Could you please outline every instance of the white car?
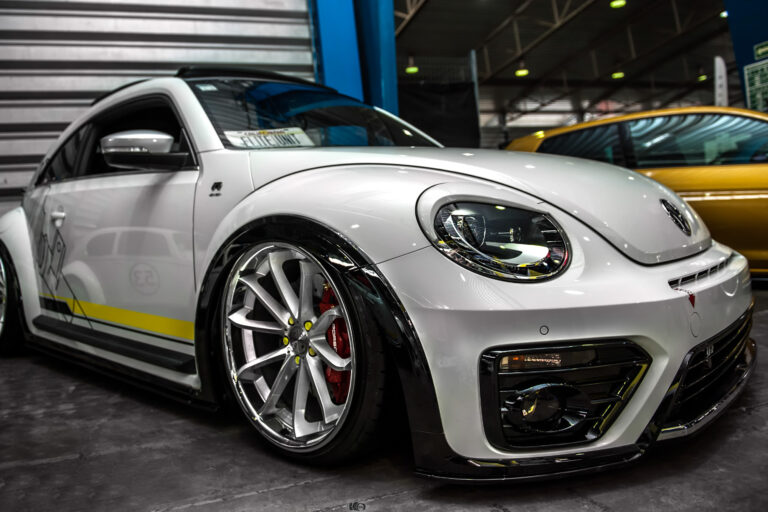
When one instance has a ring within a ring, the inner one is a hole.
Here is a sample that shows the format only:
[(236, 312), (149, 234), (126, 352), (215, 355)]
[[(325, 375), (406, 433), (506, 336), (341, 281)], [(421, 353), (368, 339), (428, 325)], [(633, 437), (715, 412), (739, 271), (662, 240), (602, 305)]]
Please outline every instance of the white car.
[(125, 377), (184, 400), (212, 407), (233, 399), (259, 433), (285, 456), (330, 464), (360, 454), (375, 443), (385, 400), (403, 396), (418, 473), (448, 479), (509, 479), (561, 475), (607, 468), (637, 459), (653, 441), (691, 434), (710, 422), (739, 394), (755, 365), (756, 346), (749, 338), (753, 302), (746, 258), (712, 240), (700, 217), (669, 189), (632, 171), (590, 161), (536, 154), (445, 148), (409, 124), (325, 87), (284, 76), (240, 70), (186, 68), (175, 77), (142, 81), (105, 96), (67, 129), (42, 162), (19, 207), (0, 218), (0, 350), (12, 353), (24, 338), (30, 345)]

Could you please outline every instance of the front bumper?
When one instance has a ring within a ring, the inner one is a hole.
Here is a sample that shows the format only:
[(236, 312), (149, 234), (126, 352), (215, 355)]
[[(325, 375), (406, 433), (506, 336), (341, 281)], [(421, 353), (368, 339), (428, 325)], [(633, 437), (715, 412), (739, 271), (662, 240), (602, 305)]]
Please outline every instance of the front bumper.
[[(460, 457), (433, 439), (431, 448), (443, 454), (434, 453), (425, 459), (428, 467), (417, 467), (417, 473), (423, 476), (459, 482), (551, 479), (602, 471), (634, 462), (643, 455), (654, 442), (668, 440), (695, 434), (719, 417), (742, 392), (754, 370), (756, 364), (757, 348), (755, 341), (748, 336), (751, 325), (752, 306), (748, 311), (731, 326), (716, 337), (697, 346), (689, 353), (652, 420), (635, 443), (624, 447), (552, 457), (533, 457), (518, 459), (476, 459)], [(701, 364), (696, 355), (706, 352), (706, 347), (718, 343), (725, 335), (734, 331), (738, 334), (732, 338), (733, 344), (725, 344), (729, 352), (712, 371), (710, 378), (698, 383), (706, 387), (698, 389), (698, 403), (687, 411), (681, 412), (687, 382), (692, 365)], [(678, 421), (688, 414), (687, 421)]]
[[(573, 245), (571, 267), (562, 275), (548, 282), (528, 284), (508, 283), (489, 279), (462, 268), (429, 247), (377, 265), (409, 316), (422, 347), (434, 387), (441, 429), (412, 432), (418, 473), (450, 479), (500, 479), (549, 477), (606, 468), (636, 460), (651, 442), (698, 430), (718, 415), (739, 392), (754, 366), (755, 343), (744, 341), (744, 360), (734, 365), (731, 386), (708, 404), (700, 414), (680, 424), (669, 423), (668, 410), (680, 376), (692, 352), (738, 321), (749, 310), (752, 298), (746, 259), (717, 244), (697, 256), (668, 264), (646, 267), (633, 264), (579, 223), (559, 218)], [(498, 447), (489, 441), (483, 421), (483, 394), (480, 388), (479, 362), (483, 353), (501, 347), (526, 347), (613, 339), (631, 340), (653, 360), (630, 400), (604, 434), (598, 439), (578, 445), (530, 449)], [(694, 274), (697, 279), (683, 283), (674, 280)]]

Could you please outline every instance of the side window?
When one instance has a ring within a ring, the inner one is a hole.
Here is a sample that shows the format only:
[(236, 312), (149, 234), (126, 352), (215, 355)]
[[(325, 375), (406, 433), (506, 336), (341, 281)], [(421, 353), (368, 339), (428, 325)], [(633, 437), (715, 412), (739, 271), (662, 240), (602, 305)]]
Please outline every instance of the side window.
[(114, 232), (107, 233), (103, 233), (95, 236), (86, 244), (86, 254), (89, 256), (108, 256), (112, 255), (116, 236)]
[(631, 137), (638, 168), (738, 164), (764, 162), (768, 161), (768, 123), (740, 116), (717, 114), (693, 114), (689, 115), (665, 116), (631, 121), (627, 123)]
[(170, 152), (189, 152), (190, 148), (181, 124), (171, 106), (163, 98), (152, 98), (143, 100), (134, 101), (126, 105), (120, 106), (101, 116), (94, 121), (93, 133), (88, 142), (84, 158), (84, 175), (98, 175), (118, 172), (123, 173), (125, 169), (112, 167), (106, 163), (101, 152), (100, 142), (103, 137), (119, 132), (131, 130), (154, 130), (169, 134), (174, 137), (174, 142)]
[(537, 151), (546, 153), (571, 156), (599, 161), (623, 166), (625, 164), (618, 124), (608, 124), (555, 136), (544, 140)]
[(165, 257), (172, 256), (165, 237), (162, 234), (151, 231), (125, 231), (120, 237), (118, 242), (117, 253), (122, 256), (137, 256), (160, 257)]
[(60, 181), (74, 177), (77, 172), (80, 151), (84, 141), (88, 126), (89, 125), (85, 125), (69, 137), (69, 138), (54, 154), (37, 181), (37, 185)]

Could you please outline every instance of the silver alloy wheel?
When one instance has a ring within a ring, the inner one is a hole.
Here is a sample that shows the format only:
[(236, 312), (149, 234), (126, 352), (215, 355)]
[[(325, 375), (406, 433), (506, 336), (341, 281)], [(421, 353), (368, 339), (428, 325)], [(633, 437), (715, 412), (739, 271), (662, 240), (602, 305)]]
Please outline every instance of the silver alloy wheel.
[[(343, 423), (352, 399), (355, 379), (355, 356), (353, 335), (348, 326), (348, 313), (337, 288), (317, 260), (301, 248), (283, 243), (266, 243), (254, 247), (239, 258), (229, 276), (224, 303), (224, 339), (227, 370), (240, 405), (249, 417), (272, 442), (287, 450), (299, 452), (315, 449), (331, 440)], [(348, 387), (343, 402), (333, 395), (328, 374), (347, 379)], [(334, 346), (344, 345), (338, 338), (343, 329), (347, 335), (349, 356), (343, 357), (329, 342), (329, 336)], [(329, 308), (328, 302), (321, 303), (332, 295), (336, 304)]]
[(0, 335), (2, 335), (4, 330), (7, 300), (8, 288), (8, 284), (7, 277), (5, 269), (4, 264), (0, 256)]

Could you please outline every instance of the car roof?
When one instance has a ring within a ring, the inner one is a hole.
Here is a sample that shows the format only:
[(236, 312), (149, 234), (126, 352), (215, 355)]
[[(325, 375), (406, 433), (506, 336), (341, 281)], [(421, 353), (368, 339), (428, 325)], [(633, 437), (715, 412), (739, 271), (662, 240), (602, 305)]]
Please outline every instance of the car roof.
[(554, 136), (598, 126), (638, 119), (668, 115), (702, 114), (706, 113), (723, 114), (736, 114), (761, 120), (768, 121), (768, 114), (741, 108), (717, 106), (692, 106), (642, 111), (565, 126), (547, 130), (538, 131), (511, 141), (506, 149), (519, 149), (534, 151), (543, 140)]
[[(182, 79), (241, 78), (275, 82), (292, 83), (314, 86), (336, 92), (336, 90), (327, 86), (300, 78), (247, 66), (223, 66), (209, 65), (207, 66), (184, 66), (180, 68), (174, 76)], [(137, 84), (151, 80), (146, 78), (127, 83), (120, 86), (95, 98), (91, 104), (94, 105), (117, 92)]]
[(297, 77), (246, 66), (224, 66), (209, 65), (205, 66), (185, 66), (180, 68), (175, 76), (183, 79), (202, 78), (246, 78), (267, 81), (294, 83), (313, 86), (330, 90), (336, 92), (336, 90), (325, 85), (313, 82)]

